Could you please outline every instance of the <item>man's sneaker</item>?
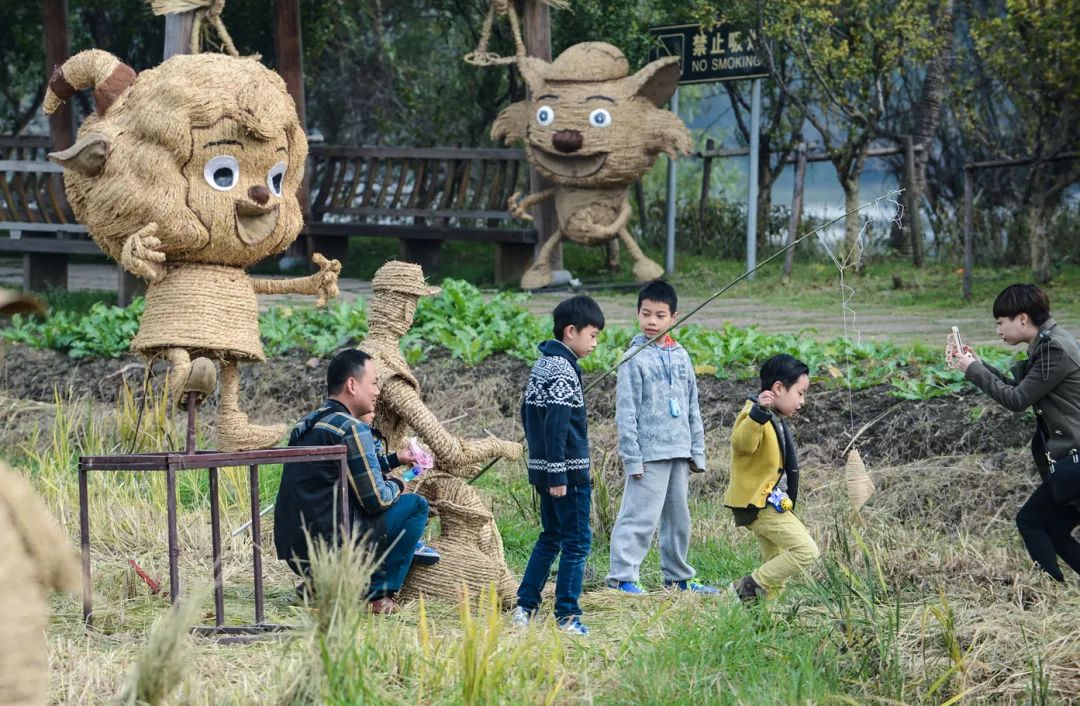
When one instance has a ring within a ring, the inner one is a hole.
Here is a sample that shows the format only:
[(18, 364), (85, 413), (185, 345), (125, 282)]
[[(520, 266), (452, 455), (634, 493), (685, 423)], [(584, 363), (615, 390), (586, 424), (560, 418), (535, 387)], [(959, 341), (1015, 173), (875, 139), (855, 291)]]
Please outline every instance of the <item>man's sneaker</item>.
[(574, 635), (583, 636), (587, 636), (589, 632), (588, 628), (582, 624), (577, 616), (574, 616), (559, 622), (560, 629), (565, 632)]
[(609, 579), (605, 582), (608, 588), (620, 591), (628, 594), (637, 595), (644, 595), (647, 593), (638, 583), (629, 581), (620, 581), (613, 579)]
[(720, 593), (719, 589), (715, 587), (702, 584), (691, 580), (669, 581), (665, 580), (663, 584), (664, 588), (669, 590), (688, 591), (695, 593), (706, 595), (716, 595)]
[(413, 563), (419, 565), (432, 565), (438, 562), (441, 558), (437, 550), (421, 541), (418, 541), (414, 552)]
[(531, 618), (530, 614), (527, 610), (520, 606), (516, 606), (511, 613), (510, 622), (512, 627), (517, 628), (524, 628), (529, 625)]
[(749, 574), (739, 579), (732, 582), (729, 587), (732, 592), (744, 603), (752, 603), (761, 598), (766, 596), (766, 591)]

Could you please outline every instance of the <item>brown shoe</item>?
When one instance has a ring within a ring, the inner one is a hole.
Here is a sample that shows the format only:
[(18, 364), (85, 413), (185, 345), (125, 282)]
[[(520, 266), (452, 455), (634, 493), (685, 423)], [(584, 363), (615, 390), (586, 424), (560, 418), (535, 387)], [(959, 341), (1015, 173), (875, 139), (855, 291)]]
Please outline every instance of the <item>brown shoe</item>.
[(369, 608), (372, 613), (384, 615), (390, 615), (398, 612), (398, 605), (395, 599), (391, 596), (386, 596), (373, 600), (369, 602)]
[(757, 599), (766, 596), (766, 591), (749, 574), (729, 584), (731, 591), (744, 603), (754, 603)]

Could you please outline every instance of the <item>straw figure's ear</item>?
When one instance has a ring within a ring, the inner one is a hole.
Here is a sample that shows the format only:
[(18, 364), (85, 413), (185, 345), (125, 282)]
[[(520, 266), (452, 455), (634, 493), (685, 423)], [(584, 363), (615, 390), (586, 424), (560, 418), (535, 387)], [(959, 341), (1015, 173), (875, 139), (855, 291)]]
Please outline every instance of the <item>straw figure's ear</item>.
[(633, 95), (647, 99), (655, 106), (660, 107), (669, 100), (677, 87), (680, 74), (680, 69), (677, 57), (666, 57), (650, 63), (633, 75), (632, 79), (634, 86)]
[(525, 140), (530, 113), (530, 105), (528, 101), (520, 101), (510, 105), (499, 113), (492, 126), (491, 133), (491, 138), (496, 141), (502, 140), (506, 145)]
[(665, 110), (656, 110), (650, 115), (649, 122), (651, 130), (645, 142), (645, 150), (652, 154), (658, 154), (662, 152), (673, 158), (690, 153), (693, 147), (691, 134), (681, 119), (675, 114)]
[(535, 97), (543, 92), (548, 68), (551, 67), (549, 63), (541, 59), (526, 56), (517, 58), (517, 64), (519, 71), (527, 86), (531, 95)]
[(96, 177), (103, 169), (109, 152), (109, 143), (103, 135), (91, 133), (83, 137), (68, 149), (59, 152), (49, 153), (48, 157), (51, 161), (64, 167), (78, 172), (87, 177)]

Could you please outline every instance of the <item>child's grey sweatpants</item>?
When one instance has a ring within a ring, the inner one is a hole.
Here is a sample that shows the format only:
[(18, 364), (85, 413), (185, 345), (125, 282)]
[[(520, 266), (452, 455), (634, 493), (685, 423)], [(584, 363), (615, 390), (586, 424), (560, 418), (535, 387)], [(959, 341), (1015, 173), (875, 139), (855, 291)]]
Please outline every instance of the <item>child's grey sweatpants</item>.
[(664, 581), (688, 580), (697, 573), (686, 561), (690, 536), (690, 516), (688, 504), (689, 459), (670, 459), (647, 462), (642, 479), (626, 476), (622, 501), (610, 542), (610, 567), (609, 580), (638, 582), (640, 567), (659, 525), (660, 564)]

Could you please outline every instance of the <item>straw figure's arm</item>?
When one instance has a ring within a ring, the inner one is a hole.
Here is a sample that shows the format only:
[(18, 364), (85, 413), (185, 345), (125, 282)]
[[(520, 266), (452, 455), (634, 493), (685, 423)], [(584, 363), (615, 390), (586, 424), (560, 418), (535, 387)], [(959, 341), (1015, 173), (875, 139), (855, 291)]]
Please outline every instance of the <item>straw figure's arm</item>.
[(319, 268), (319, 272), (306, 277), (287, 279), (253, 279), (253, 284), (256, 294), (300, 294), (316, 296), (316, 306), (321, 308), (329, 300), (336, 298), (339, 293), (338, 280), (341, 269), (341, 262), (335, 259), (329, 260), (319, 253), (315, 253), (312, 257), (312, 262)]
[(525, 197), (519, 204), (518, 200), (521, 196), (521, 192), (514, 192), (508, 200), (508, 209), (515, 218), (528, 221), (532, 221), (533, 217), (527, 213), (527, 209), (536, 204), (555, 195), (556, 188), (552, 188)]
[(632, 210), (628, 200), (624, 199), (622, 202), (620, 211), (613, 223), (609, 225), (598, 225), (594, 226), (594, 232), (598, 235), (608, 237), (616, 236), (619, 232), (625, 228), (632, 214)]
[(159, 250), (162, 242), (155, 235), (158, 229), (158, 224), (151, 222), (141, 228), (126, 239), (122, 248), (119, 261), (122, 267), (136, 276), (141, 277), (152, 283), (158, 282), (166, 275), (166, 269), (164, 265), (166, 254)]
[(379, 402), (390, 406), (408, 425), (431, 451), (441, 469), (451, 471), (495, 457), (503, 457), (514, 460), (521, 457), (523, 450), (520, 444), (496, 438), (464, 440), (451, 434), (425, 405), (414, 387), (396, 378), (391, 378), (382, 385)]

